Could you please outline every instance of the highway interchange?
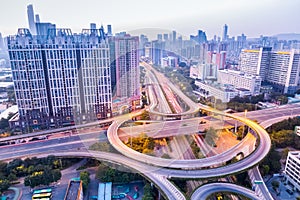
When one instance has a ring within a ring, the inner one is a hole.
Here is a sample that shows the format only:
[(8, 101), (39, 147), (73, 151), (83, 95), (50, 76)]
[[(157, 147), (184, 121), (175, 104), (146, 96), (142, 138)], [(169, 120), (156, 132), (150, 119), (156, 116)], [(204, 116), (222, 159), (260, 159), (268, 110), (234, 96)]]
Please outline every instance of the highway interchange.
[[(80, 157), (93, 157), (102, 160), (118, 163), (141, 172), (143, 174), (153, 181), (169, 199), (187, 199), (168, 179), (170, 177), (192, 179), (197, 178), (220, 177), (244, 171), (254, 167), (249, 173), (254, 174), (254, 178), (259, 180), (261, 177), (256, 166), (268, 153), (270, 146), (270, 138), (263, 128), (247, 118), (255, 119), (260, 122), (262, 126), (266, 127), (285, 118), (300, 114), (300, 109), (299, 104), (287, 105), (273, 109), (248, 112), (246, 119), (243, 114), (227, 114), (192, 102), (180, 91), (174, 85), (169, 84), (173, 91), (190, 106), (189, 110), (182, 114), (183, 116), (195, 113), (197, 109), (202, 109), (237, 120), (246, 124), (259, 135), (260, 141), (257, 148), (247, 157), (236, 163), (224, 166), (223, 164), (235, 156), (247, 143), (249, 148), (254, 148), (254, 142), (253, 137), (247, 137), (239, 144), (222, 154), (198, 160), (174, 160), (160, 159), (139, 154), (125, 146), (118, 136), (117, 131), (120, 125), (131, 118), (135, 115), (127, 115), (117, 118), (108, 129), (108, 139), (113, 146), (125, 156), (119, 154), (111, 153), (87, 151), (85, 147), (99, 139), (101, 133), (91, 133), (78, 135), (62, 138), (57, 138), (40, 142), (36, 142), (0, 147), (0, 160), (9, 160), (20, 157), (39, 156), (45, 156), (50, 155)], [(227, 191), (244, 195), (252, 199), (271, 199), (270, 194), (263, 185), (256, 188), (255, 192), (229, 183), (227, 184), (212, 183), (199, 187), (192, 196), (191, 199), (202, 199), (215, 192)], [(155, 107), (152, 103), (149, 110), (152, 114), (160, 116), (172, 116), (169, 114), (165, 115), (157, 111), (152, 111)], [(200, 169), (212, 165), (220, 166), (218, 168), (204, 169)], [(189, 119), (181, 119), (182, 123)], [(208, 162), (210, 165), (202, 164)]]

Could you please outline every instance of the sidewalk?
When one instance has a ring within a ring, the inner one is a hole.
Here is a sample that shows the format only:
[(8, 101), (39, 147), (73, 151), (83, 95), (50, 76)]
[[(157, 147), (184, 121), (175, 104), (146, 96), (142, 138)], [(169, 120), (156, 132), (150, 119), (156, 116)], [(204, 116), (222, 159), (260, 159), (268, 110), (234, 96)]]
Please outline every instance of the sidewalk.
[(21, 190), (18, 188), (14, 187), (10, 187), (9, 190), (13, 190), (15, 194), (13, 200), (20, 200), (22, 196), (22, 190)]

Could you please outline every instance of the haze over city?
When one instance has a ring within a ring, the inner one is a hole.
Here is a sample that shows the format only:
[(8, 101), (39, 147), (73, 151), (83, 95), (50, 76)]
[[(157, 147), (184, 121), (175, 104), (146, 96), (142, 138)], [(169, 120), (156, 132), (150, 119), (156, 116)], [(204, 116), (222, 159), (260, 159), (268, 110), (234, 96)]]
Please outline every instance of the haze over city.
[(298, 10), (300, 2), (296, 0), (285, 1), (275, 0), (257, 0), (245, 1), (223, 0), (205, 1), (201, 0), (171, 1), (161, 1), (157, 0), (147, 1), (132, 0), (128, 1), (116, 1), (118, 2), (89, 0), (85, 1), (72, 1), (68, 0), (64, 1), (54, 0), (51, 1), (29, 0), (20, 1), (16, 0), (2, 0), (0, 10), (0, 31), (4, 36), (16, 34), (18, 27), (28, 27), (26, 11), (25, 7), (29, 4), (33, 4), (35, 12), (40, 14), (41, 21), (56, 23), (58, 27), (66, 27), (71, 28), (73, 32), (80, 32), (83, 27), (88, 27), (90, 22), (107, 24), (113, 24), (113, 32), (127, 31), (148, 28), (158, 28), (168, 30), (176, 30), (184, 36), (188, 36), (200, 29), (205, 31), (209, 39), (216, 35), (221, 35), (222, 27), (225, 23), (229, 25), (229, 35), (234, 36), (244, 33), (249, 37), (258, 37), (261, 35), (268, 35), (270, 36), (281, 33), (300, 33), (300, 26), (295, 25), (300, 17)]

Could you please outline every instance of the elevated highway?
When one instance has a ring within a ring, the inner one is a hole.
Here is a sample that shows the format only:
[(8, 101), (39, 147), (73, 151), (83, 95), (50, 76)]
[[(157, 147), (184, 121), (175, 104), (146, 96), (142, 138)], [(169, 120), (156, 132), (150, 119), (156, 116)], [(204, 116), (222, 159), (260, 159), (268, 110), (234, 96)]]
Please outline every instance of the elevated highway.
[[(184, 101), (189, 105), (189, 110), (181, 115), (189, 115), (197, 112), (201, 109), (232, 119), (236, 120), (247, 125), (257, 133), (259, 143), (255, 143), (256, 140), (251, 139), (245, 144), (253, 145), (248, 147), (252, 149), (254, 144), (258, 146), (251, 155), (238, 162), (228, 165), (222, 166), (228, 159), (229, 156), (226, 151), (221, 157), (210, 157), (211, 160), (207, 160), (210, 164), (210, 166), (219, 164), (220, 167), (209, 169), (199, 169), (208, 166), (201, 163), (201, 160), (169, 160), (165, 159), (156, 161), (152, 158), (147, 157), (122, 146), (117, 134), (117, 130), (121, 124), (140, 113), (127, 115), (116, 118), (108, 130), (108, 138), (112, 145), (124, 155), (102, 152), (87, 151), (84, 142), (96, 141), (94, 138), (76, 139), (68, 141), (59, 141), (48, 144), (41, 142), (41, 145), (35, 146), (31, 143), (22, 144), (14, 146), (13, 154), (5, 149), (11, 146), (0, 147), (0, 160), (8, 160), (19, 157), (40, 156), (54, 155), (66, 157), (91, 157), (115, 163), (118, 163), (134, 169), (148, 177), (163, 191), (169, 199), (186, 199), (167, 179), (172, 177), (177, 178), (186, 178), (190, 179), (199, 178), (220, 177), (244, 171), (257, 165), (267, 154), (270, 148), (270, 138), (263, 128), (247, 118), (242, 117), (244, 114), (227, 114), (213, 109), (206, 106), (196, 104), (188, 98), (174, 85), (170, 84), (170, 88)], [(295, 106), (286, 106), (266, 111), (274, 114), (267, 114), (266, 118), (273, 118), (275, 113), (281, 116), (292, 116), (300, 112)], [(246, 196), (252, 196), (253, 192), (245, 189), (237, 191), (237, 185), (226, 185), (225, 190), (240, 193)], [(265, 111), (255, 111), (252, 117), (252, 112), (248, 112), (247, 117), (254, 119), (260, 115), (263, 116)], [(214, 184), (212, 190), (206, 190), (206, 194), (218, 191), (224, 191), (224, 187)], [(199, 188), (195, 194), (196, 196), (206, 188), (204, 186)], [(236, 147), (237, 152), (242, 151), (242, 147)], [(253, 198), (262, 199), (256, 193)], [(163, 115), (165, 114), (157, 112), (154, 114)], [(21, 137), (25, 136), (16, 136), (16, 138)], [(112, 122), (112, 119), (107, 120)], [(100, 122), (95, 122), (96, 125)], [(248, 140), (246, 136), (245, 140)]]

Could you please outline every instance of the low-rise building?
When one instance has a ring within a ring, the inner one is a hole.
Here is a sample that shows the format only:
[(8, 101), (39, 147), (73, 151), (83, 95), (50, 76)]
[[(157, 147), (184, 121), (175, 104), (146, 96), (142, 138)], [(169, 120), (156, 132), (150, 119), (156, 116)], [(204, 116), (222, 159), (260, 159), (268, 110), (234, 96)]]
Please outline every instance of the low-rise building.
[(239, 95), (239, 91), (238, 91), (227, 86), (226, 86), (219, 84), (211, 84), (199, 81), (195, 81), (195, 84), (199, 87), (198, 91), (195, 91), (195, 93), (205, 98), (213, 96), (215, 99), (219, 99), (223, 102), (229, 102), (230, 100), (231, 99)]
[(69, 183), (66, 194), (64, 200), (83, 200), (83, 194), (82, 181), (80, 180), (71, 180)]
[(98, 199), (105, 200), (111, 200), (112, 194), (112, 182), (109, 182), (105, 183), (99, 183), (98, 192)]
[(299, 192), (300, 190), (300, 151), (290, 151), (288, 154), (288, 155), (284, 172), (288, 182), (292, 184)]
[(218, 82), (222, 84), (230, 84), (234, 86), (236, 88), (243, 88), (250, 91), (251, 93), (251, 95), (256, 95), (260, 94), (260, 90), (262, 79), (260, 76), (252, 75), (248, 75), (243, 72), (225, 69), (223, 70), (218, 70)]

